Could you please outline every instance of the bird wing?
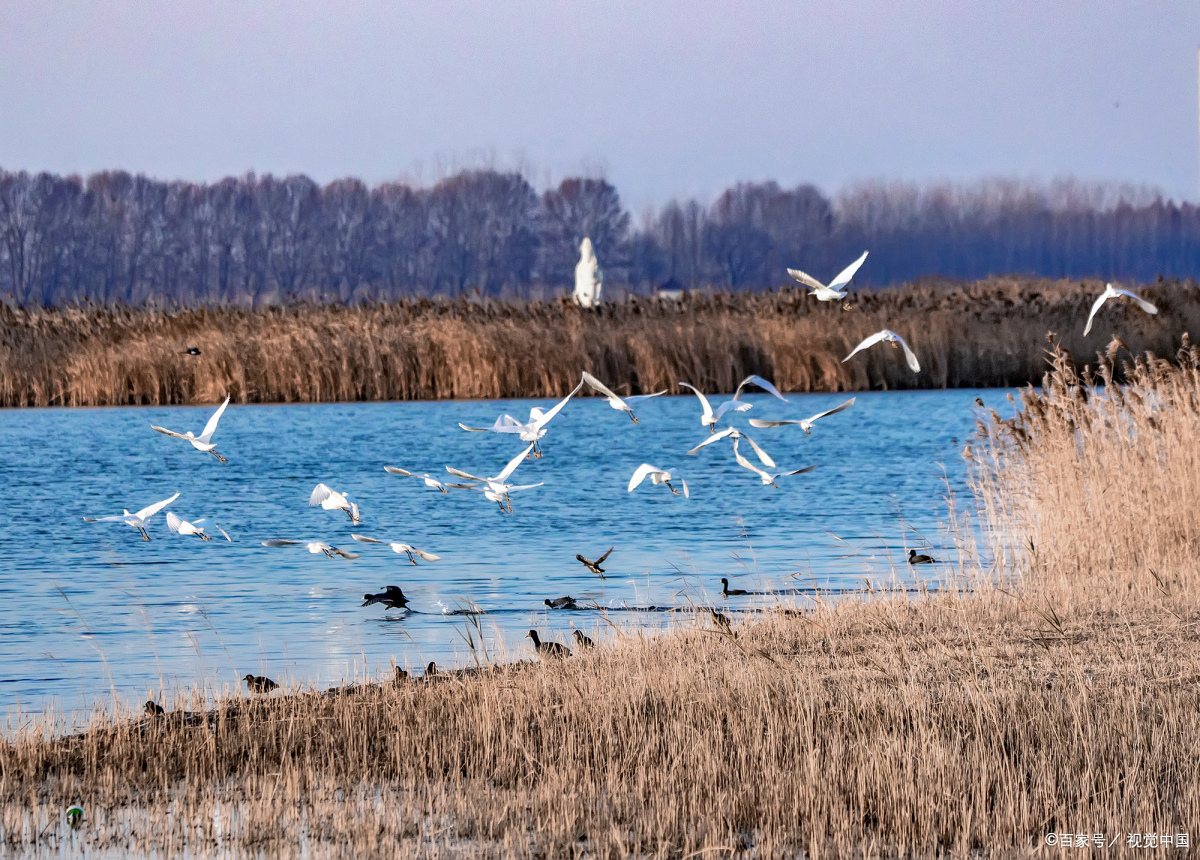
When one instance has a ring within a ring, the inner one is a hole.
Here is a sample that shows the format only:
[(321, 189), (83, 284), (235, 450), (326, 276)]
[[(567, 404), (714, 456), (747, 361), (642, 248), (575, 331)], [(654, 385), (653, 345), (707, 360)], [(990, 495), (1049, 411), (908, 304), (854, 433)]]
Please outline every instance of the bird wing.
[(740, 438), (745, 439), (750, 445), (761, 462), (767, 466), (774, 468), (776, 464), (769, 455), (756, 444), (750, 437), (743, 433), (739, 433)]
[(389, 466), (385, 466), (384, 471), (390, 474), (414, 477), (417, 476), (412, 472), (399, 467)]
[[(471, 432), (487, 432), (492, 430), (495, 428), (489, 427), (471, 427), (460, 422), (457, 424), (463, 430)], [(410, 473), (401, 471), (395, 473), (402, 474), (412, 474)]]
[(508, 493), (525, 490), (543, 486), (545, 482), (539, 482), (539, 483), (527, 485), (520, 485), (508, 486), (504, 492)]
[(884, 340), (889, 333), (886, 329), (870, 336), (865, 339), (857, 346), (851, 352), (842, 362), (843, 364), (860, 351), (868, 348)]
[(615, 547), (610, 547), (610, 549), (596, 560), (595, 563), (597, 566), (601, 564), (610, 556), (613, 551)]
[(796, 475), (810, 472), (815, 469), (817, 464), (814, 464), (804, 468), (783, 473), (784, 476)]
[(584, 371), (582, 374), (582, 381), (588, 384), (594, 390), (602, 394), (611, 400), (621, 401), (622, 399), (590, 373)]
[(1089, 333), (1095, 315), (1103, 304), (1110, 298), (1116, 294), (1110, 283), (1104, 291), (1094, 302), (1092, 306), (1085, 326), (1084, 333), (1085, 337)]
[(173, 496), (142, 509), (134, 514), (135, 517), (144, 521), (151, 517), (178, 498), (181, 494), (177, 491)]
[(278, 547), (300, 545), (306, 543), (305, 541), (301, 541), (282, 539), (269, 539), (261, 542), (264, 547)]
[(738, 447), (738, 440), (735, 438), (733, 451), (734, 449), (735, 458), (739, 465), (753, 472), (763, 478), (769, 481), (771, 476), (763, 470), (757, 467), (741, 454)]
[(649, 475), (653, 473), (661, 472), (662, 470), (648, 463), (643, 463), (634, 472), (628, 484), (627, 491), (631, 492), (636, 487)]
[(639, 395), (634, 395), (623, 399), (628, 405), (652, 398), (660, 396), (666, 393), (665, 389), (661, 391), (649, 394)]
[(83, 521), (91, 523), (98, 522), (124, 522), (126, 518), (126, 515), (111, 515), (113, 516), (95, 517), (83, 517)]
[(442, 485), (448, 488), (458, 489), (477, 490), (481, 488), (477, 485), (473, 484), (453, 483), (447, 483)]
[(190, 441), (191, 437), (167, 429), (156, 425), (151, 425), (152, 429), (160, 433), (173, 437)]
[(214, 524), (214, 528), (221, 532), (221, 533), (225, 538), (228, 542), (232, 542), (232, 540), (228, 533), (222, 528)]
[(1113, 291), (1118, 295), (1122, 295), (1130, 298), (1136, 301), (1143, 310), (1147, 313), (1153, 315), (1157, 314), (1157, 308), (1153, 304), (1129, 291), (1117, 289)]
[(181, 529), (184, 523), (179, 517), (172, 512), (168, 511), (166, 515), (166, 521), (169, 528), (176, 533), (181, 533)]
[(584, 385), (582, 380), (567, 396), (550, 409), (531, 422), (532, 426), (536, 429), (540, 429), (546, 425), (570, 400)]
[(910, 368), (913, 372), (920, 372), (920, 366), (916, 356), (903, 338), (893, 332), (892, 335), (895, 341), (899, 342), (903, 349), (907, 363)]
[(319, 483), (313, 490), (309, 500), (309, 505), (313, 506), (322, 504), (326, 500), (333, 494), (332, 489), (323, 483)]
[(696, 388), (688, 383), (683, 382), (679, 382), (678, 385), (688, 388), (694, 392), (701, 402), (704, 417), (709, 417), (713, 416), (713, 410), (706, 396)]
[(680, 473), (680, 481), (685, 499), (690, 497), (688, 485), (686, 481)]
[[(831, 409), (817, 414), (807, 419), (807, 423), (810, 424), (821, 418), (838, 413), (847, 409), (855, 403), (856, 398), (853, 397)], [(749, 423), (754, 424), (753, 418)], [(800, 422), (789, 422), (792, 423), (802, 423)]]
[(219, 421), (230, 401), (230, 395), (225, 400), (209, 419), (204, 428), (202, 434), (198, 437), (201, 442), (208, 443), (211, 437), (216, 430)]
[(474, 481), (483, 482), (486, 480), (484, 479), (470, 474), (452, 467), (446, 466), (446, 471), (452, 475)]
[(757, 375), (750, 375), (743, 380), (739, 385), (732, 399), (735, 401), (739, 400), (744, 387), (751, 384), (761, 388), (774, 396), (784, 402), (788, 402), (786, 398), (781, 394), (773, 384), (762, 377)]
[(866, 250), (859, 258), (844, 269), (832, 280), (828, 286), (832, 290), (838, 290), (849, 283), (868, 256), (868, 252)]
[(758, 428), (770, 428), (791, 425), (801, 425), (803, 422), (799, 420), (764, 420), (755, 418), (751, 418), (748, 422), (751, 426)]
[(351, 532), (352, 539), (358, 542), (373, 544), (382, 544), (384, 541)]
[[(493, 480), (497, 482), (505, 482), (528, 455), (534, 446), (532, 443), (519, 454), (510, 461), (500, 473)], [(472, 477), (468, 475), (459, 475), (462, 477)]]
[(361, 553), (349, 552), (339, 548), (330, 546), (329, 550), (333, 553), (343, 558), (353, 560), (361, 557)]
[(442, 559), (439, 555), (421, 550), (411, 546), (411, 551), (426, 561), (432, 562)]
[(827, 289), (825, 285), (818, 281), (810, 275), (800, 270), (788, 268), (787, 271), (790, 276), (797, 281), (813, 289), (818, 290)]
[(741, 401), (733, 400), (723, 402), (719, 405), (713, 414), (714, 421), (721, 419), (726, 412), (731, 411), (744, 412), (752, 408), (752, 404)]
[(710, 435), (703, 442), (686, 452), (689, 455), (694, 455), (702, 448), (717, 441), (728, 437), (729, 435), (738, 432), (732, 427), (729, 427)]

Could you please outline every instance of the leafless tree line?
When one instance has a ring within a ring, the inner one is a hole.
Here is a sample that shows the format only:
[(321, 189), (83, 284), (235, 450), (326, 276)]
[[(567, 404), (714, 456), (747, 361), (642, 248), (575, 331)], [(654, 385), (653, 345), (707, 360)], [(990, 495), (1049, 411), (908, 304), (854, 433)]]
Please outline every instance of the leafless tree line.
[(784, 282), (786, 266), (801, 267), (824, 279), (866, 248), (873, 254), (856, 283), (883, 286), (932, 275), (973, 279), (1004, 272), (1054, 277), (1096, 276), (1142, 281), (1195, 275), (1200, 261), (1200, 208), (1135, 188), (1064, 181), (1047, 186), (998, 179), (967, 186), (920, 186), (877, 182), (854, 186), (831, 199), (809, 184), (786, 190), (774, 182), (737, 184), (706, 206), (694, 200), (672, 202), (634, 227), (615, 187), (601, 178), (570, 178), (540, 195), (521, 174), (487, 169), (462, 171), (426, 188), (391, 182), (371, 188), (352, 178), (321, 186), (304, 176), (249, 175), (208, 184), (160, 181), (119, 171), (83, 177), (0, 171), (0, 296), (18, 304), (58, 305), (84, 299), (105, 303), (189, 305), (226, 303), (259, 305), (299, 300), (345, 302), (476, 291), (493, 296), (547, 295), (571, 284), (580, 238), (590, 235), (605, 269), (606, 283), (644, 294), (657, 288), (760, 288)]

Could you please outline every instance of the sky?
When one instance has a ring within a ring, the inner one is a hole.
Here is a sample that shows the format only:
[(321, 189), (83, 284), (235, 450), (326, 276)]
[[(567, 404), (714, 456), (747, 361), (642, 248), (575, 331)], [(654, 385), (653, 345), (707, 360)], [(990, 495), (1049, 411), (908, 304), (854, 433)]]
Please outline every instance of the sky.
[(733, 182), (773, 179), (786, 187), (810, 181), (830, 194), (862, 180), (962, 181), (999, 176), (1045, 181), (1063, 175), (1152, 186), (1177, 199), (1200, 200), (1200, 140), (1197, 91), (1200, 2), (1082, 2), (727, 2), (365, 2), (76, 2), (0, 4), (0, 168), (77, 174), (118, 168), (166, 179), (208, 180), (245, 173), (305, 173), (322, 182), (353, 175), (372, 184), (400, 179), (427, 185), (463, 166), (521, 169), (539, 189), (570, 175), (604, 175), (636, 211), (680, 197), (711, 199)]

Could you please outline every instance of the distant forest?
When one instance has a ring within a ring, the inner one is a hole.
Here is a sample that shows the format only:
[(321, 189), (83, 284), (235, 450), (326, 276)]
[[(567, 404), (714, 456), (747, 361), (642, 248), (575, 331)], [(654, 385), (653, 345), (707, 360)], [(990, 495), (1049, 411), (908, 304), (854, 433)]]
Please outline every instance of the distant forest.
[(936, 186), (878, 182), (858, 184), (830, 198), (810, 184), (786, 190), (773, 182), (736, 184), (710, 204), (678, 200), (633, 222), (614, 185), (598, 178), (570, 178), (540, 195), (521, 173), (479, 169), (460, 172), (425, 188), (395, 182), (371, 187), (351, 178), (320, 185), (305, 176), (248, 175), (208, 184), (157, 180), (114, 170), (84, 177), (0, 171), (0, 298), (19, 305), (62, 305), (81, 300), (142, 305), (274, 304), (298, 301), (345, 302), (470, 293), (501, 297), (549, 297), (572, 285), (580, 238), (590, 235), (605, 275), (606, 297), (666, 289), (760, 289), (788, 283), (785, 268), (796, 266), (826, 281), (865, 249), (872, 253), (854, 285), (887, 286), (929, 277), (976, 279), (998, 274), (1150, 281), (1160, 277), (1191, 278), (1200, 270), (1200, 208), (1126, 186), (1063, 181), (1042, 185), (1006, 180)]

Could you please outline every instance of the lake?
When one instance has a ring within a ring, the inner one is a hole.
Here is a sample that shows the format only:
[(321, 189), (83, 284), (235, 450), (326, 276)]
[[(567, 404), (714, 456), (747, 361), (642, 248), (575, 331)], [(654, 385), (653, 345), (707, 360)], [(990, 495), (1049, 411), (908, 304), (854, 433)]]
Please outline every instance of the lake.
[[(596, 398), (574, 399), (549, 425), (542, 458), (521, 464), (513, 480), (546, 485), (512, 495), (514, 513), (506, 514), (476, 491), (440, 493), (417, 480), (384, 473), (389, 464), (451, 480), (444, 466), (492, 476), (524, 446), (515, 436), (461, 431), (458, 422), (487, 427), (503, 412), (526, 421), (530, 407), (553, 401), (499, 401), (229, 406), (214, 439), (228, 464), (150, 429), (150, 424), (200, 432), (212, 407), (0, 411), (0, 458), (12, 496), (0, 566), (0, 701), (6, 712), (85, 708), (113, 698), (136, 705), (161, 688), (234, 687), (247, 672), (322, 686), (397, 666), (467, 665), (471, 620), (453, 611), (476, 606), (489, 655), (506, 659), (529, 658), (528, 628), (565, 642), (572, 626), (602, 638), (610, 628), (598, 610), (549, 612), (542, 600), (566, 595), (605, 608), (610, 622), (661, 627), (678, 621), (676, 613), (640, 609), (714, 605), (737, 609), (788, 602), (803, 606), (805, 589), (858, 589), (864, 582), (916, 582), (904, 558), (908, 546), (944, 554), (947, 490), (966, 497), (962, 445), (974, 429), (975, 396), (1009, 414), (1004, 390), (961, 390), (859, 393), (854, 407), (818, 422), (809, 438), (797, 427), (749, 429), (747, 418), (804, 418), (842, 402), (847, 395), (749, 396), (753, 410), (729, 416), (786, 470), (817, 464), (815, 471), (766, 485), (735, 462), (728, 439), (688, 457), (684, 452), (708, 437), (695, 396), (662, 397), (639, 405), (640, 425)], [(179, 491), (182, 496), (167, 508), (187, 520), (207, 518), (232, 536), (207, 542), (169, 532), (164, 512), (150, 520), (150, 542), (124, 523), (84, 523), (83, 518), (139, 509)], [(628, 479), (641, 462), (682, 470), (692, 495), (687, 500), (648, 482), (627, 493)], [(306, 504), (318, 481), (354, 495), (364, 522)], [(319, 539), (363, 554), (357, 561), (310, 554), (302, 547), (264, 548), (266, 538)], [(350, 532), (407, 542), (442, 558), (415, 566), (386, 547), (354, 543)], [(411, 601), (409, 614), (361, 607), (362, 594), (398, 584)], [(602, 580), (574, 559), (577, 552), (593, 559), (615, 546)], [(777, 594), (722, 599), (720, 577), (736, 588)]]

